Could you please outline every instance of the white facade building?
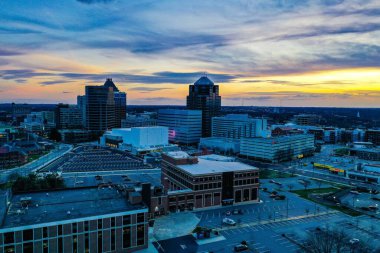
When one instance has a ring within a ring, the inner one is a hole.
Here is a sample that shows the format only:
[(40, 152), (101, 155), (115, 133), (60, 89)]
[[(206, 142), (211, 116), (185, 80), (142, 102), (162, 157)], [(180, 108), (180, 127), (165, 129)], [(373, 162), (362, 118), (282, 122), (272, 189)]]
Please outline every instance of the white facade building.
[(157, 151), (168, 148), (173, 147), (173, 145), (168, 145), (168, 128), (160, 126), (155, 126), (153, 127), (147, 127), (125, 128), (116, 128), (106, 132), (100, 139), (100, 144), (104, 146), (109, 146), (129, 151), (135, 154), (139, 154), (148, 153), (152, 151)]
[(242, 137), (268, 137), (269, 133), (267, 129), (267, 119), (261, 118), (251, 118), (246, 114), (229, 114), (222, 117), (212, 117), (212, 137), (223, 137), (228, 138), (239, 139)]
[(202, 133), (202, 111), (198, 110), (188, 110), (166, 109), (162, 109), (158, 111), (158, 116), (157, 125), (164, 126), (168, 127), (169, 131), (169, 141), (171, 142), (185, 144), (191, 144), (198, 143), (201, 137)]
[(32, 112), (25, 117), (24, 122), (21, 122), (20, 126), (28, 131), (37, 132), (41, 132), (50, 130), (50, 129), (55, 127), (54, 116), (54, 112), (50, 111), (42, 111), (40, 112)]
[(264, 138), (241, 138), (240, 147), (240, 154), (244, 156), (258, 160), (276, 163), (278, 162), (290, 160), (294, 158), (300, 158), (312, 155), (314, 151), (314, 136), (307, 134), (301, 134), (297, 135), (293, 135), (276, 137)]

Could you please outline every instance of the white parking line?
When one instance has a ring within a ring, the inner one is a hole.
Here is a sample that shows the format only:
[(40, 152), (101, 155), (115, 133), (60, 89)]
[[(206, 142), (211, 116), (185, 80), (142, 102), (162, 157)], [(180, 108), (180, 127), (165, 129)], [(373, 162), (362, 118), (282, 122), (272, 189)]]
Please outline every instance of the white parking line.
[(227, 235), (230, 235), (229, 231), (227, 230), (223, 231), (221, 232)]
[(249, 226), (250, 229), (255, 232), (260, 231), (255, 227)]

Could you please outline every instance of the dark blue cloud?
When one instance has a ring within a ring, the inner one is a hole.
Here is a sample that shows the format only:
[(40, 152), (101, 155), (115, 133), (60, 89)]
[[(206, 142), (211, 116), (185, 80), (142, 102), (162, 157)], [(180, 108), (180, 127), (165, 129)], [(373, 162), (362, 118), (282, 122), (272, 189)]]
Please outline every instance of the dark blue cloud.
[[(41, 85), (51, 85), (65, 83), (80, 80), (86, 80), (94, 82), (103, 82), (108, 77), (112, 77), (115, 81), (131, 83), (154, 84), (170, 83), (173, 84), (186, 84), (194, 82), (202, 75), (205, 73), (201, 72), (157, 72), (150, 75), (141, 75), (118, 73), (103, 73), (97, 74), (79, 73), (63, 72), (65, 73), (57, 72), (55, 73), (39, 72), (29, 69), (20, 69), (16, 70), (0, 70), (0, 75), (2, 79), (13, 80), (24, 78), (43, 77), (50, 77), (63, 78), (65, 79), (54, 80), (41, 82)], [(219, 74), (209, 73), (208, 76), (216, 82), (228, 82), (240, 77), (235, 75), (225, 74)]]
[(302, 39), (312, 37), (318, 37), (328, 35), (332, 35), (352, 33), (364, 33), (378, 31), (380, 30), (380, 23), (366, 23), (368, 24), (349, 25), (340, 27), (326, 26), (318, 26), (310, 28), (309, 30), (297, 33), (283, 35), (270, 38), (270, 40), (287, 40)]
[(9, 80), (22, 79), (26, 79), (35, 77), (39, 77), (54, 76), (54, 74), (52, 73), (37, 72), (31, 69), (14, 69), (10, 70), (0, 70), (0, 75), (2, 79)]
[(0, 56), (12, 56), (24, 54), (22, 52), (14, 50), (9, 50), (4, 48), (0, 48)]
[(113, 2), (115, 0), (77, 0), (78, 2), (86, 4), (93, 4), (100, 3), (104, 3), (104, 4)]
[(140, 91), (142, 93), (146, 93), (158, 91), (172, 89), (174, 88), (162, 87), (163, 88), (157, 87), (147, 87), (143, 86), (145, 87), (137, 87), (129, 88), (128, 91)]
[(55, 80), (53, 81), (44, 81), (39, 84), (43, 86), (56, 85), (63, 84), (73, 82), (69, 80)]
[(85, 47), (91, 48), (106, 49), (123, 49), (135, 53), (142, 53), (144, 54), (155, 53), (167, 50), (172, 50), (176, 48), (183, 47), (205, 45), (211, 45), (214, 47), (219, 47), (227, 44), (228, 40), (225, 36), (208, 34), (201, 35), (193, 34), (178, 34), (178, 36), (173, 36), (169, 34), (165, 35), (159, 34), (152, 32), (146, 32), (144, 36), (139, 35), (134, 37), (132, 41), (128, 41), (127, 39), (122, 39), (114, 40), (116, 39), (106, 40), (86, 40), (79, 43)]
[(258, 101), (271, 101), (275, 100), (292, 101), (300, 101), (304, 100), (307, 101), (311, 99), (349, 99), (355, 96), (367, 96), (380, 97), (380, 92), (372, 91), (359, 91), (355, 93), (317, 93), (309, 92), (287, 91), (274, 92), (249, 92), (242, 94), (236, 95), (229, 97), (223, 97), (224, 100), (235, 101), (247, 100)]

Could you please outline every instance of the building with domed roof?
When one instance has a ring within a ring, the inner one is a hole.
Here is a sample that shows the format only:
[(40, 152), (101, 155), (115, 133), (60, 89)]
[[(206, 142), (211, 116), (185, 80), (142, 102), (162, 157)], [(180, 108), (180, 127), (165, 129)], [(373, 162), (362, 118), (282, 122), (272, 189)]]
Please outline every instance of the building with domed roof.
[(187, 109), (194, 110), (202, 110), (202, 137), (211, 137), (211, 121), (212, 117), (219, 116), (221, 109), (221, 96), (219, 96), (219, 86), (214, 84), (207, 76), (201, 76), (193, 85), (189, 85), (189, 94), (187, 97)]

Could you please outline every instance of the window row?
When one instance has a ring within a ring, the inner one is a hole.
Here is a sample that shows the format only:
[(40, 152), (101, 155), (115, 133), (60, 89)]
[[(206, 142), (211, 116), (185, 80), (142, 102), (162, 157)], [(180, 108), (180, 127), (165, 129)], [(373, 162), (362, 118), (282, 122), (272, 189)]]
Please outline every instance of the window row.
[[(83, 234), (83, 236), (75, 235), (60, 237), (56, 238), (56, 242), (52, 244), (50, 243), (52, 238), (41, 240), (43, 241), (28, 242), (24, 242), (20, 244), (23, 250), (23, 253), (34, 253), (33, 249), (36, 248), (36, 245), (42, 243), (42, 247), (43, 253), (49, 253), (54, 244), (55, 249), (58, 253), (71, 252), (76, 253), (80, 251), (78, 246), (80, 243), (83, 248), (85, 253), (90, 253), (90, 249), (95, 251), (102, 252), (106, 251), (105, 247), (105, 243), (108, 243), (107, 248), (110, 248), (111, 251), (116, 251), (116, 229), (113, 229), (108, 230), (95, 232), (95, 239), (97, 236), (96, 244), (90, 245), (90, 233)], [(132, 243), (132, 227), (128, 226), (122, 228), (122, 247), (125, 249), (133, 246)], [(135, 246), (143, 246), (146, 242), (146, 232), (145, 225), (136, 225), (136, 242)], [(11, 253), (15, 252), (17, 244), (9, 244), (4, 247), (4, 253)], [(109, 241), (105, 241), (105, 237), (104, 234), (106, 231), (110, 233), (107, 237)]]
[[(50, 237), (62, 236), (70, 234), (78, 234), (78, 223), (71, 223), (71, 229), (64, 231), (64, 225), (60, 225), (56, 226), (56, 230), (57, 230), (56, 234), (54, 233), (55, 227), (42, 227), (42, 238), (36, 238), (35, 231), (32, 229), (22, 230), (22, 238), (19, 239), (24, 242), (42, 239)], [(83, 221), (83, 232), (105, 229), (114, 228), (116, 227), (116, 217), (110, 217), (110, 227), (104, 227), (103, 219), (97, 220), (97, 227), (90, 229), (90, 221)], [(11, 244), (15, 243), (15, 232), (7, 232), (0, 236), (3, 236), (3, 244)], [(131, 224), (131, 215), (126, 215), (122, 217), (122, 224), (123, 226)], [(141, 223), (145, 222), (145, 213), (138, 213), (136, 219), (137, 219), (137, 223)], [(49, 235), (49, 230), (53, 230), (50, 232), (50, 236)]]

